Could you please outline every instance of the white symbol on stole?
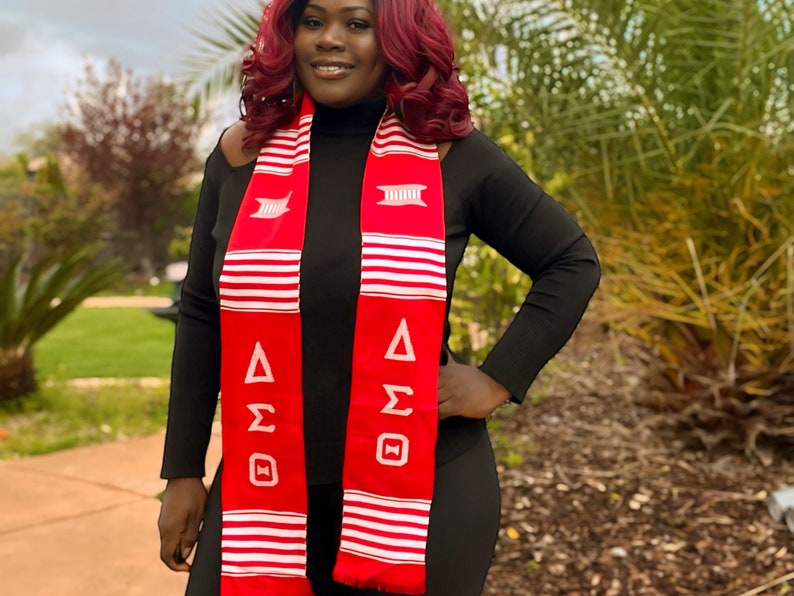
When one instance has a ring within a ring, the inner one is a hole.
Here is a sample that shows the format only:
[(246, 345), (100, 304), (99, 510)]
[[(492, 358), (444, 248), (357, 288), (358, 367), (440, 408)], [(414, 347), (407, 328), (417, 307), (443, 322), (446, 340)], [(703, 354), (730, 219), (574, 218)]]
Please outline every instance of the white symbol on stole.
[(250, 404), (246, 407), (254, 414), (255, 418), (247, 430), (250, 432), (257, 432), (274, 433), (276, 429), (276, 425), (268, 425), (266, 426), (261, 424), (264, 419), (263, 411), (274, 415), (275, 411), (274, 405), (268, 404)]
[(258, 211), (251, 215), (250, 217), (254, 219), (276, 219), (282, 216), (289, 211), (288, 204), (292, 194), (291, 190), (290, 192), (285, 198), (279, 199), (260, 198), (254, 199), (260, 204)]
[[(407, 320), (403, 318), (387, 351), (385, 358), (391, 360), (400, 361), (415, 362), (416, 358), (408, 327)], [(400, 352), (397, 351), (401, 348)]]
[(377, 204), (388, 206), (407, 206), (411, 205), (416, 206), (427, 207), (427, 204), (423, 201), (422, 192), (428, 188), (424, 185), (416, 184), (406, 184), (402, 185), (395, 185), (377, 186), (378, 189), (384, 191), (385, 197)]
[(376, 458), (379, 463), (385, 466), (398, 467), (402, 467), (406, 465), (408, 460), (410, 441), (406, 436), (400, 434), (384, 433), (378, 438), (378, 442)]
[(276, 460), (271, 456), (263, 454), (255, 453), (249, 457), (249, 480), (253, 486), (262, 487), (275, 487), (279, 482)]
[[(253, 353), (250, 362), (245, 381), (245, 384), (268, 383), (274, 383), (275, 379), (269, 362), (262, 346), (260, 342), (257, 342)], [(261, 369), (264, 374), (257, 374), (257, 369), (261, 364)]]
[(399, 409), (395, 408), (399, 401), (397, 393), (403, 393), (408, 396), (413, 396), (414, 392), (412, 388), (407, 386), (401, 386), (385, 384), (384, 388), (390, 399), (389, 403), (381, 410), (381, 413), (405, 417), (410, 416), (413, 412), (412, 408)]

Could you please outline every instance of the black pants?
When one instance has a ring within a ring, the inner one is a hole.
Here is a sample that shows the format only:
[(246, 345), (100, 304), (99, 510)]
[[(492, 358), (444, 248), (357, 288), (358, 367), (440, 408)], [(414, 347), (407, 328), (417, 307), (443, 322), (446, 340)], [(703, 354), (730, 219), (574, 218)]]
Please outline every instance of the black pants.
[[(436, 469), (434, 496), (430, 514), (427, 553), (427, 596), (480, 596), (492, 558), (499, 527), (500, 506), (499, 489), (492, 449), (486, 433), (475, 446), (458, 457)], [(331, 579), (341, 529), (342, 491), (340, 484), (309, 486), (307, 541), (307, 574), (316, 596), (386, 596), (384, 592), (357, 589), (339, 584)], [(206, 514), (185, 596), (219, 596), (221, 560), (220, 545), (221, 526), (220, 469), (209, 494)]]

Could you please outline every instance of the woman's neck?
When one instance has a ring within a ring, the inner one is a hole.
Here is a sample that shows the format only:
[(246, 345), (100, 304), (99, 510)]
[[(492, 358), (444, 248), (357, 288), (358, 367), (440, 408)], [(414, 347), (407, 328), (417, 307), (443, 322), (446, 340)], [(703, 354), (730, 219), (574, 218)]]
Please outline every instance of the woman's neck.
[(374, 101), (368, 102), (345, 108), (332, 108), (319, 104), (315, 104), (315, 114), (313, 124), (313, 130), (323, 132), (343, 132), (354, 133), (373, 132), (382, 117), (386, 107), (386, 99), (382, 98)]

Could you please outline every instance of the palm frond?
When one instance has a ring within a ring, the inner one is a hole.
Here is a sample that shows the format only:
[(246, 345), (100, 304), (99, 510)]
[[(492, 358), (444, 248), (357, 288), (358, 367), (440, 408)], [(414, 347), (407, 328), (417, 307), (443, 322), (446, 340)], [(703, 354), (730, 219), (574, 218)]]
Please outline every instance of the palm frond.
[[(493, 0), (492, 22), (483, 29), (476, 21), (476, 11), (452, 11), (464, 21), (459, 25), (478, 48), (474, 60), (482, 60), (493, 67), (494, 89), (519, 89), (521, 105), (514, 115), (516, 122), (527, 121), (546, 148), (563, 147), (572, 143), (598, 151), (604, 137), (617, 139), (609, 151), (634, 152), (635, 159), (616, 156), (616, 165), (640, 161), (674, 176), (699, 161), (699, 154), (713, 144), (714, 139), (741, 133), (735, 126), (742, 127), (747, 134), (760, 135), (780, 121), (791, 122), (790, 67), (793, 45), (791, 2), (758, 2), (754, 0), (704, 0), (700, 2), (653, 0)], [(692, 135), (705, 122), (710, 122), (710, 134)]]
[(25, 268), (26, 261), (21, 255), (14, 259), (11, 266), (0, 277), (0, 295), (4, 306), (0, 313), (0, 349), (9, 350), (20, 348), (27, 351), (87, 298), (106, 288), (119, 278), (122, 272), (119, 262), (96, 263), (94, 251), (82, 250), (66, 255), (53, 253), (34, 263), (27, 272)]
[(205, 105), (229, 91), (239, 91), (241, 79), (240, 67), (243, 56), (254, 41), (259, 27), (262, 12), (265, 2), (257, 2), (256, 8), (227, 5), (216, 10), (207, 18), (203, 26), (191, 28), (190, 32), (196, 45), (181, 60), (185, 68), (184, 77), (189, 87), (189, 91), (200, 106)]

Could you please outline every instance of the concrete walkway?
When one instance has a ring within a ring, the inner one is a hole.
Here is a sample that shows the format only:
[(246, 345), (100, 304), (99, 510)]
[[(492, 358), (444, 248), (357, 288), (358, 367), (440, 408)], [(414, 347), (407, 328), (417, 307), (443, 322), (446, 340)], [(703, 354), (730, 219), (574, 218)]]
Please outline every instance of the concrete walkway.
[[(158, 478), (164, 435), (151, 436), (63, 451), (47, 455), (0, 462), (0, 595), (9, 596), (175, 596), (183, 594), (187, 575), (171, 572), (159, 561), (159, 537), (156, 523), (159, 510), (158, 495), (166, 483)], [(220, 437), (217, 428), (213, 435), (207, 460), (207, 472), (212, 474), (220, 457)]]
[(88, 298), (82, 302), (82, 306), (90, 308), (129, 308), (134, 307), (138, 308), (159, 307), (165, 307), (171, 305), (173, 302), (172, 298), (156, 296), (95, 296)]

